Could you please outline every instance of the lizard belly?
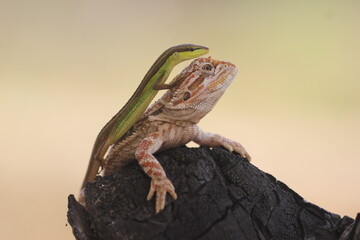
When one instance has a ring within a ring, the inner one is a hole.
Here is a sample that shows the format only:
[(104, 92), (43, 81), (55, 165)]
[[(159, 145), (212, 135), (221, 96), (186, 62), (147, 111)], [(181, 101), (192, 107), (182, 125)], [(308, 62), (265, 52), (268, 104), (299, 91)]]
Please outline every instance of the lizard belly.
[(135, 152), (140, 143), (150, 134), (156, 132), (162, 133), (163, 143), (159, 150), (161, 151), (183, 145), (193, 140), (197, 133), (197, 126), (191, 124), (190, 126), (187, 122), (184, 126), (166, 122), (160, 121), (153, 121), (145, 120), (138, 124), (135, 124), (134, 126), (123, 139), (120, 139), (111, 149), (108, 155), (105, 160), (104, 167), (104, 175), (112, 174), (118, 171), (123, 167), (134, 161), (135, 157)]
[(181, 126), (174, 124), (168, 124), (167, 129), (165, 140), (163, 144), (160, 149), (161, 151), (164, 150), (184, 145), (188, 143), (194, 139), (198, 132), (198, 130), (197, 126), (193, 124), (189, 125), (190, 124), (186, 123), (186, 126)]

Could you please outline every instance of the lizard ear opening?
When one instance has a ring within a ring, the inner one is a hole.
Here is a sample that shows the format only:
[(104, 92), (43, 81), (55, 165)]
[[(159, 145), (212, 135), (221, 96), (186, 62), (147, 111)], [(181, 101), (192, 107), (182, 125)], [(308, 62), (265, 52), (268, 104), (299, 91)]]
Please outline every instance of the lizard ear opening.
[(185, 92), (183, 96), (183, 100), (185, 101), (189, 99), (190, 99), (191, 95), (190, 96), (190, 92), (186, 91), (188, 92)]

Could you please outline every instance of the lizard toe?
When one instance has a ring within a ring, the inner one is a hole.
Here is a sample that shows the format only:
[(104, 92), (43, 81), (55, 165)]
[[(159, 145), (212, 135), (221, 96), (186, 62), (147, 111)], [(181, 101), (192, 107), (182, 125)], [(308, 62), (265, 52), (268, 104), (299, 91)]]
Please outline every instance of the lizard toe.
[(148, 195), (147, 196), (147, 200), (151, 200), (151, 199), (153, 196), (155, 192), (155, 188), (151, 182), (151, 184), (150, 189)]
[(166, 198), (166, 193), (169, 193), (173, 199), (177, 199), (177, 195), (176, 195), (174, 186), (173, 185), (170, 181), (170, 180), (166, 178), (164, 179), (154, 179), (151, 181), (151, 185), (149, 193), (146, 200), (150, 200), (156, 192), (155, 209), (156, 214), (165, 208)]

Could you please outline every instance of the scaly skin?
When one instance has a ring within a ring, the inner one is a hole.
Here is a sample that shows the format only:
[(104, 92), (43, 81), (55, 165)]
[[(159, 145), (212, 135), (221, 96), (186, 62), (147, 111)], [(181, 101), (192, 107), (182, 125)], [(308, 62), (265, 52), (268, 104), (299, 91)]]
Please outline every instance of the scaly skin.
[[(177, 83), (176, 81), (169, 84), (164, 84), (173, 68), (179, 63), (187, 60), (199, 57), (207, 53), (209, 49), (202, 46), (190, 44), (184, 44), (169, 48), (157, 59), (147, 73), (137, 89), (129, 100), (125, 105), (102, 129), (96, 139), (90, 159), (87, 171), (81, 188), (83, 189), (86, 183), (93, 181), (97, 173), (101, 163), (104, 161), (104, 157), (110, 146), (120, 139), (142, 115), (155, 96), (158, 90), (173, 88)], [(81, 190), (79, 201), (83, 201), (82, 192)]]
[(175, 200), (177, 197), (174, 187), (166, 175), (165, 171), (153, 155), (156, 152), (186, 144), (191, 141), (193, 141), (201, 145), (216, 146), (223, 146), (231, 152), (234, 151), (244, 156), (250, 161), (250, 156), (246, 151), (239, 143), (225, 138), (217, 134), (203, 132), (196, 124), (211, 110), (233, 80), (237, 72), (235, 65), (228, 62), (214, 60), (210, 58), (200, 58), (195, 60), (178, 75), (176, 79), (179, 83), (176, 87), (167, 91), (162, 98), (155, 103), (146, 111), (141, 119), (113, 146), (103, 164), (104, 168), (104, 175), (108, 175), (115, 172), (135, 158), (148, 176), (152, 179), (149, 193), (146, 199), (150, 200), (156, 192), (156, 198), (155, 209), (157, 213), (165, 207), (165, 198), (167, 191)]

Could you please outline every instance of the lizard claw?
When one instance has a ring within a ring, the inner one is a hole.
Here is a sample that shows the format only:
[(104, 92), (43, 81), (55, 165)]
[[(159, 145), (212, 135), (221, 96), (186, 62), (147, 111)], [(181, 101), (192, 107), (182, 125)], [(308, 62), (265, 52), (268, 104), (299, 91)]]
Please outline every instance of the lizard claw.
[(222, 146), (226, 148), (229, 152), (233, 152), (234, 151), (240, 154), (250, 162), (251, 161), (251, 157), (245, 149), (241, 144), (235, 141), (230, 140), (219, 136), (219, 141), (220, 141)]
[(150, 189), (146, 200), (150, 200), (153, 196), (156, 191), (156, 198), (155, 209), (156, 213), (157, 213), (164, 209), (165, 205), (166, 192), (167, 193), (168, 192), (172, 197), (175, 201), (177, 199), (177, 195), (176, 195), (174, 186), (168, 178), (165, 178), (161, 179), (152, 179)]
[(239, 153), (240, 154), (244, 157), (250, 162), (251, 161), (251, 157), (245, 149), (240, 143), (234, 142), (233, 141), (234, 146), (233, 147), (235, 152)]

